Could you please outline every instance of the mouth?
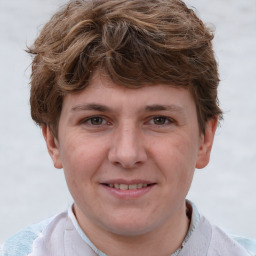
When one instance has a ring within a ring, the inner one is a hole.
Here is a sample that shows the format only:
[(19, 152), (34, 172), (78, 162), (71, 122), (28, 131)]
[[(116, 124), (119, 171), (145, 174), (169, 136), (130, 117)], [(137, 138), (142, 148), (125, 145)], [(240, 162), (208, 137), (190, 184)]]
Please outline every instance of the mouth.
[(153, 183), (152, 181), (140, 180), (129, 180), (118, 179), (114, 180), (110, 180), (102, 182), (100, 184), (102, 188), (105, 188), (104, 193), (104, 194), (113, 196), (119, 200), (133, 200), (141, 198), (144, 198), (145, 195), (150, 193), (150, 191), (155, 191), (155, 186), (156, 188), (157, 183)]
[(157, 183), (149, 183), (151, 184), (143, 183), (133, 184), (111, 183), (105, 183), (101, 184), (104, 185), (108, 187), (113, 188), (120, 190), (136, 190), (149, 187), (154, 185)]

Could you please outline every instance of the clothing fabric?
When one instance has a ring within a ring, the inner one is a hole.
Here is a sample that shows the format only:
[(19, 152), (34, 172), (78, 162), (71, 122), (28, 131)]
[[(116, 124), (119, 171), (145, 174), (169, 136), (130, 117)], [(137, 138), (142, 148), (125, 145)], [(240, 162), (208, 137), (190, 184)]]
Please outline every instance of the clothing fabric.
[[(59, 214), (51, 218), (37, 224), (29, 227), (13, 236), (4, 243), (0, 252), (0, 256), (75, 256), (108, 256), (97, 249), (82, 230), (79, 225), (70, 206), (69, 210)], [(218, 227), (212, 224), (203, 216), (199, 214), (196, 207), (190, 202), (188, 202), (192, 212), (191, 223), (186, 237), (180, 248), (170, 256), (247, 256), (251, 255), (256, 256), (256, 242), (252, 240), (236, 237), (235, 240), (230, 237)]]

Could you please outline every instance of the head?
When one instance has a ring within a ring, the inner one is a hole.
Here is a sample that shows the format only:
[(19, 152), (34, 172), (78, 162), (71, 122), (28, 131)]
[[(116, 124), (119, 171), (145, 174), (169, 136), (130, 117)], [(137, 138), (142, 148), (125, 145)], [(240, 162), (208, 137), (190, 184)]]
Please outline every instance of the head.
[(76, 216), (81, 226), (86, 228), (89, 233), (98, 235), (107, 234), (123, 236), (142, 236), (149, 233), (161, 237), (172, 229), (175, 239), (181, 239), (186, 231), (187, 218), (185, 208), (185, 198), (190, 186), (195, 168), (202, 168), (208, 163), (217, 121), (221, 114), (217, 101), (218, 73), (211, 42), (213, 35), (196, 15), (182, 1), (174, 0), (83, 0), (71, 1), (51, 18), (29, 51), (34, 55), (31, 80), (31, 108), (32, 118), (42, 127), (47, 146), (56, 168), (63, 168), (70, 192), (74, 198)]
[(114, 83), (127, 88), (137, 88), (145, 86), (153, 86), (159, 83), (182, 88), (187, 88), (195, 101), (200, 132), (204, 133), (206, 122), (212, 118), (221, 117), (221, 111), (218, 105), (217, 90), (219, 81), (217, 66), (212, 47), (213, 34), (195, 14), (193, 10), (187, 8), (183, 2), (178, 0), (150, 0), (146, 1), (140, 0), (78, 0), (71, 1), (55, 14), (49, 22), (45, 25), (36, 41), (29, 51), (34, 57), (32, 66), (31, 85), (31, 114), (34, 121), (41, 126), (46, 125), (50, 126), (53, 133), (57, 138), (59, 118), (62, 110), (63, 99), (66, 95), (76, 93), (83, 90), (88, 86), (95, 71), (100, 70), (106, 74)]

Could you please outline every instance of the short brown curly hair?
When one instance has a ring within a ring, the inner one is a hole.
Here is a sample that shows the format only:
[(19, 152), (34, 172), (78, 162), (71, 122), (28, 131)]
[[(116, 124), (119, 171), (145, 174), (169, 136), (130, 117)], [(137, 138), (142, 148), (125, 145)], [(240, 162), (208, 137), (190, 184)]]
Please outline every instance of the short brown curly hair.
[(100, 68), (117, 84), (131, 88), (152, 85), (161, 83), (173, 86), (188, 88), (193, 96), (196, 104), (199, 125), (201, 133), (205, 131), (205, 124), (209, 119), (222, 116), (222, 112), (218, 105), (217, 90), (219, 79), (217, 64), (212, 47), (213, 34), (197, 16), (193, 10), (188, 8), (181, 0), (71, 0), (57, 12), (43, 28), (39, 36), (28, 51), (33, 56), (31, 82), (31, 114), (34, 121), (40, 125), (46, 124), (50, 126), (53, 132), (57, 135), (58, 122), (62, 107), (63, 97), (68, 94), (78, 92), (86, 88), (90, 81), (93, 71)]

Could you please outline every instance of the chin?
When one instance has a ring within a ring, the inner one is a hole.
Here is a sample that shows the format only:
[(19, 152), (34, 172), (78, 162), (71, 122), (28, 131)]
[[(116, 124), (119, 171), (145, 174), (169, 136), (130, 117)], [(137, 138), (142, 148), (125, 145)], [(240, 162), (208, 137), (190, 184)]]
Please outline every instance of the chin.
[(105, 222), (105, 228), (109, 230), (112, 233), (121, 236), (132, 237), (137, 236), (141, 236), (148, 233), (152, 230), (156, 229), (157, 227), (160, 223), (155, 223), (155, 225), (153, 224), (154, 222), (153, 220), (149, 221), (150, 220), (147, 221), (145, 217), (141, 219), (142, 218), (135, 218), (134, 216), (132, 217), (127, 214), (125, 218), (123, 217), (119, 220), (116, 218), (110, 222), (109, 222), (107, 226)]
[(110, 229), (110, 232), (116, 235), (124, 237), (135, 237), (142, 236), (150, 232), (151, 228), (147, 226), (148, 227), (139, 226), (123, 225), (122, 227), (118, 226)]

